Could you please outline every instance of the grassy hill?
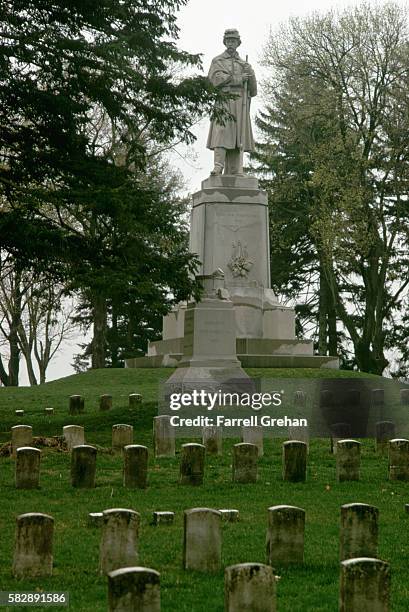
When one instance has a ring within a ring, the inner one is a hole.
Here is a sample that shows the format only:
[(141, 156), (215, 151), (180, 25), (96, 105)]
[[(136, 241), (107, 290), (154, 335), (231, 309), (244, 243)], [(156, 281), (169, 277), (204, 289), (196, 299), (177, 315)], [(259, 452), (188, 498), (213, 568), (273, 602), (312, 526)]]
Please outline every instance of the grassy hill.
[[(70, 453), (47, 449), (42, 450), (41, 488), (37, 491), (17, 491), (14, 487), (14, 461), (8, 457), (0, 457), (0, 490), (2, 502), (0, 518), (0, 590), (62, 590), (70, 592), (71, 609), (77, 612), (106, 611), (106, 579), (98, 574), (99, 530), (86, 527), (87, 514), (113, 507), (133, 508), (141, 513), (140, 564), (159, 570), (161, 577), (162, 611), (217, 612), (223, 610), (223, 571), (214, 576), (182, 571), (183, 510), (190, 507), (237, 508), (240, 512), (240, 521), (223, 526), (223, 565), (252, 561), (265, 562), (265, 538), (268, 507), (277, 504), (298, 505), (306, 510), (306, 544), (304, 565), (282, 570), (278, 568), (278, 609), (282, 612), (332, 612), (337, 609), (339, 564), (338, 557), (338, 533), (340, 505), (358, 501), (376, 505), (380, 512), (380, 533), (379, 556), (392, 564), (393, 611), (403, 612), (408, 610), (409, 517), (404, 510), (404, 504), (409, 501), (409, 484), (387, 481), (387, 458), (376, 455), (372, 439), (363, 441), (361, 482), (337, 484), (335, 476), (335, 457), (329, 454), (329, 440), (315, 440), (311, 442), (308, 463), (308, 479), (306, 484), (284, 483), (281, 478), (281, 440), (265, 439), (265, 454), (259, 461), (259, 481), (251, 486), (231, 483), (231, 447), (237, 440), (224, 440), (223, 457), (206, 457), (205, 485), (195, 488), (179, 485), (179, 449), (184, 440), (177, 440), (177, 456), (173, 459), (156, 460), (150, 452), (149, 485), (148, 490), (126, 490), (122, 485), (122, 458), (99, 450), (97, 462), (97, 487), (93, 490), (73, 490), (70, 484)], [(2, 443), (8, 440), (10, 426), (17, 424), (14, 409), (24, 408), (25, 414), (21, 422), (33, 425), (35, 435), (60, 435), (63, 424), (78, 423), (85, 425), (87, 442), (109, 448), (113, 422), (131, 423), (134, 427), (134, 441), (152, 447), (151, 424), (156, 408), (159, 380), (169, 377), (171, 370), (101, 370), (68, 377), (34, 388), (0, 389), (0, 434)], [(55, 569), (53, 578), (16, 581), (11, 574), (15, 517), (24, 512), (47, 512), (55, 518), (54, 560)], [(362, 377), (361, 374), (331, 370), (265, 370), (248, 373), (268, 377)], [(175, 525), (155, 527), (150, 524), (153, 510), (171, 510), (176, 512)], [(86, 414), (75, 417), (68, 416), (68, 395), (79, 393), (85, 397)], [(112, 393), (114, 406), (111, 412), (98, 412), (98, 397), (104, 393)], [(128, 395), (132, 392), (143, 393), (144, 404), (131, 412), (128, 407)], [(46, 406), (53, 406), (56, 414), (47, 418), (43, 412)]]
[[(99, 431), (116, 422), (120, 415), (128, 415), (128, 394), (133, 393), (142, 393), (144, 401), (144, 410), (136, 415), (143, 418), (150, 427), (150, 418), (155, 414), (160, 382), (166, 380), (174, 370), (167, 368), (147, 369), (111, 369), (91, 370), (87, 372), (66, 377), (34, 387), (9, 388), (5, 387), (0, 388), (0, 441), (8, 440), (10, 427), (19, 423), (14, 414), (15, 409), (24, 409), (25, 413), (20, 422), (40, 427), (43, 434), (59, 433), (61, 427), (66, 424), (87, 424)], [(329, 369), (263, 369), (248, 369), (247, 373), (254, 378), (298, 378), (302, 379), (349, 378), (380, 378), (363, 373)], [(80, 417), (72, 417), (68, 415), (68, 397), (73, 394), (81, 394), (85, 399), (86, 413)], [(113, 411), (104, 414), (98, 411), (99, 396), (107, 392), (113, 396)], [(44, 415), (45, 407), (54, 407), (54, 414), (51, 418)]]

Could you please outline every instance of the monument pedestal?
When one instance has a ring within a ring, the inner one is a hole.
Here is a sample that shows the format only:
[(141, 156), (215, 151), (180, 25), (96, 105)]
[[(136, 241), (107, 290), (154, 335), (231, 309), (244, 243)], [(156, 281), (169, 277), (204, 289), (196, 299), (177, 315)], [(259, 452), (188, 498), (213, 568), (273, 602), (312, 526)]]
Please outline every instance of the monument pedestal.
[[(202, 182), (202, 189), (193, 195), (190, 236), (190, 251), (197, 254), (201, 264), (199, 275), (209, 278), (217, 269), (224, 272), (224, 281), (234, 313), (235, 341), (237, 346), (228, 350), (244, 367), (339, 367), (338, 357), (314, 357), (312, 341), (296, 339), (294, 310), (279, 303), (270, 285), (269, 222), (267, 194), (258, 188), (258, 180), (253, 177), (233, 175), (211, 176)], [(189, 355), (189, 339), (192, 317), (196, 318), (204, 307), (205, 300), (194, 314), (191, 305), (179, 304), (163, 321), (163, 340), (149, 343), (147, 357), (126, 360), (127, 367), (175, 367), (181, 360), (193, 366), (194, 357)], [(221, 330), (219, 322), (220, 307), (206, 305), (207, 327), (200, 342), (205, 342), (205, 338), (217, 338)]]

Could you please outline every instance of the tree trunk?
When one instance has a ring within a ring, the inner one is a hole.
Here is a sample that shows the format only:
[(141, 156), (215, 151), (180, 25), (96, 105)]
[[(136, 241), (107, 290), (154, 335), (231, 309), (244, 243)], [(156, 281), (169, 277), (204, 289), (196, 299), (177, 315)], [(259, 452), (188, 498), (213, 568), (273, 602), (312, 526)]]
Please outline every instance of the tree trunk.
[(9, 378), (4, 366), (1, 356), (0, 354), (0, 381), (4, 386), (8, 386), (9, 382)]
[(14, 314), (12, 324), (9, 335), (9, 346), (10, 354), (8, 366), (8, 386), (18, 386), (19, 382), (20, 351), (19, 347), (18, 336), (17, 327), (18, 329), (19, 319), (17, 326), (15, 321)]
[(112, 324), (110, 332), (110, 343), (111, 363), (113, 368), (117, 368), (120, 367), (118, 349), (119, 344), (118, 339), (118, 321), (116, 305), (113, 301), (112, 306)]
[(32, 362), (31, 356), (30, 354), (27, 359), (27, 357), (25, 354), (25, 358), (27, 370), (29, 381), (31, 386), (34, 386), (38, 384), (37, 378), (36, 378), (33, 365)]
[(44, 364), (40, 364), (39, 367), (40, 384), (44, 384), (46, 381), (46, 369), (48, 364), (44, 366)]
[(38, 384), (36, 378), (32, 360), (32, 356), (33, 342), (31, 337), (28, 338), (24, 326), (20, 320), (20, 323), (18, 333), (18, 338), (20, 350), (24, 357), (26, 363), (26, 367), (29, 380), (31, 386), (34, 386)]
[(93, 292), (92, 301), (93, 329), (92, 350), (92, 369), (105, 368), (106, 364), (106, 348), (107, 326), (107, 309), (106, 298)]
[(318, 323), (318, 355), (327, 355), (328, 347), (327, 336), (328, 338), (328, 285), (321, 265), (320, 268), (319, 298)]
[(337, 324), (337, 320), (336, 309), (331, 298), (330, 292), (328, 292), (328, 303), (327, 301), (328, 309), (328, 342), (327, 346), (328, 350), (328, 355), (332, 356), (336, 356), (338, 353), (338, 347)]
[(383, 351), (383, 342), (380, 342), (381, 346), (375, 347), (372, 350), (369, 342), (360, 341), (355, 347), (355, 355), (358, 367), (362, 371), (372, 373), (381, 376), (385, 368), (388, 366), (389, 362), (385, 357)]
[(16, 271), (15, 276), (15, 294), (14, 305), (11, 313), (9, 334), (8, 338), (10, 355), (9, 359), (8, 368), (9, 386), (18, 386), (19, 384), (20, 348), (18, 331), (21, 324), (22, 308), (22, 298), (20, 286), (21, 275), (19, 271)]

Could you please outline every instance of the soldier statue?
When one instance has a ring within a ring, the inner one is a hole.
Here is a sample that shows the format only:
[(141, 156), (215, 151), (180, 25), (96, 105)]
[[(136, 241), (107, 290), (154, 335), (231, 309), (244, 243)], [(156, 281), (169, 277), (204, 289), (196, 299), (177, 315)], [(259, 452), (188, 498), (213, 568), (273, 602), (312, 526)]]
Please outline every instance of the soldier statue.
[(239, 56), (236, 50), (241, 43), (239, 32), (235, 29), (227, 29), (224, 34), (223, 42), (226, 48), (224, 52), (213, 59), (210, 68), (208, 77), (212, 84), (225, 92), (235, 94), (234, 99), (227, 100), (224, 104), (226, 109), (234, 119), (227, 119), (224, 124), (212, 120), (207, 143), (207, 148), (214, 150), (214, 168), (211, 173), (212, 175), (229, 174), (242, 174), (243, 160), (243, 152), (254, 151), (254, 141), (249, 113), (250, 107), (250, 99), (257, 95), (257, 84), (255, 75), (251, 66)]

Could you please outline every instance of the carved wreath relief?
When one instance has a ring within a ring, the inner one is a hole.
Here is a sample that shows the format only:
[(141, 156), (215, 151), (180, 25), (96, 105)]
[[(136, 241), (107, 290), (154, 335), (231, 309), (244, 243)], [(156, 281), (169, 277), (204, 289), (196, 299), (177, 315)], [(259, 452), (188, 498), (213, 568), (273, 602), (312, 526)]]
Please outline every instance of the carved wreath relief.
[(247, 249), (247, 245), (243, 245), (240, 241), (231, 243), (233, 248), (231, 257), (228, 266), (232, 273), (233, 277), (238, 278), (247, 278), (250, 271), (254, 263), (250, 259)]

